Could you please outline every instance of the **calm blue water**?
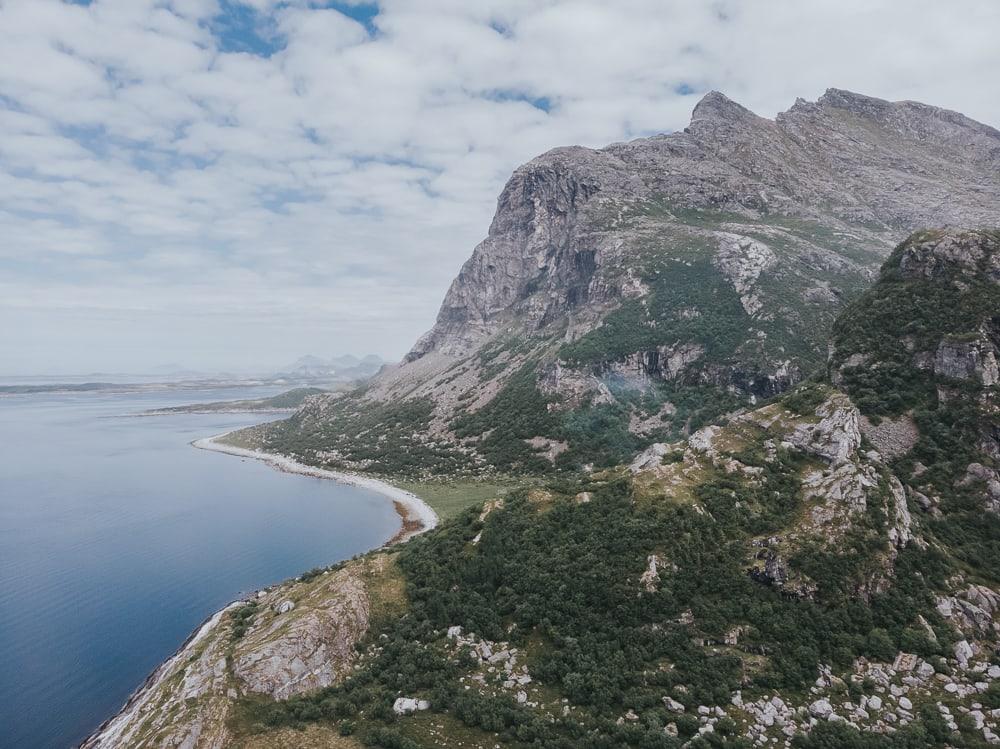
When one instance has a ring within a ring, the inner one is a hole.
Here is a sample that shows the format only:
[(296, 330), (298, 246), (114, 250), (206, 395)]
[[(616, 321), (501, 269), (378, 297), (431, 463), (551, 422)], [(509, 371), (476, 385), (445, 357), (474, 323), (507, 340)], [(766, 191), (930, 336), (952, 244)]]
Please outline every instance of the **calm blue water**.
[(118, 709), (157, 664), (172, 653), (202, 620), (240, 594), (376, 547), (397, 530), (399, 522), (390, 502), (374, 493), (325, 480), (279, 473), (262, 463), (189, 447), (191, 440), (264, 420), (254, 415), (179, 415), (130, 419), (125, 414), (167, 405), (252, 397), (275, 393), (276, 389), (242, 389), (118, 395), (91, 394), (0, 397), (0, 746), (63, 749), (76, 743)]

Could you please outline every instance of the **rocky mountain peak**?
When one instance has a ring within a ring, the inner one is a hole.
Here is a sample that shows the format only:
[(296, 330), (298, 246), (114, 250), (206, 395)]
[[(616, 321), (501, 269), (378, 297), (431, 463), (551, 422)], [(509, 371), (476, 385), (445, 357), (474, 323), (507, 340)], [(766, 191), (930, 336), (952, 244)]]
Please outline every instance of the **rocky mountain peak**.
[(817, 100), (817, 104), (821, 106), (835, 107), (848, 110), (856, 113), (863, 114), (882, 111), (894, 105), (889, 101), (853, 92), (848, 90), (831, 87), (827, 89), (821, 97)]
[[(724, 414), (779, 394), (827, 364), (827, 336), (844, 307), (870, 286), (884, 260), (910, 232), (928, 227), (991, 225), (1000, 210), (1000, 133), (953, 112), (907, 102), (889, 102), (833, 88), (815, 103), (800, 101), (773, 120), (760, 117), (716, 91), (699, 101), (687, 130), (594, 149), (575, 146), (552, 149), (515, 170), (499, 197), (491, 227), (448, 289), (433, 328), (418, 341), (401, 365), (383, 369), (357, 397), (311, 401), (286, 428), (316, 432), (315, 449), (340, 468), (387, 471), (396, 463), (458, 466), (471, 472), (540, 470), (554, 466), (609, 465), (655, 442), (678, 440)], [(399, 438), (396, 447), (373, 456), (363, 436), (379, 433)], [(960, 367), (955, 342), (947, 342), (940, 354), (942, 371)], [(407, 429), (396, 430), (397, 406), (407, 413)], [(983, 342), (962, 361), (988, 353)], [(982, 377), (992, 378), (992, 359), (986, 358)], [(612, 425), (602, 430), (589, 429), (588, 423)]]
[(700, 101), (694, 107), (689, 128), (696, 129), (706, 124), (732, 123), (750, 118), (760, 119), (752, 112), (718, 91), (713, 90), (704, 95)]
[[(716, 90), (705, 95), (694, 109), (690, 126), (682, 132), (619, 143), (598, 150), (576, 146), (555, 148), (517, 169), (502, 191), (488, 236), (475, 250), (446, 296), (435, 326), (406, 357), (412, 361), (434, 350), (449, 356), (463, 356), (509, 324), (525, 334), (564, 325), (570, 317), (584, 325), (603, 316), (601, 307), (631, 293), (601, 277), (601, 266), (629, 267), (640, 244), (634, 229), (614, 225), (637, 203), (669, 205), (671, 210), (719, 211), (773, 223), (779, 216), (814, 222), (843, 240), (885, 254), (909, 232), (927, 226), (986, 224), (1000, 203), (1000, 183), (996, 168), (1000, 154), (1000, 133), (953, 112), (910, 102), (890, 102), (839, 89), (829, 89), (815, 104), (801, 101), (773, 121), (760, 117)], [(881, 259), (876, 255), (863, 262), (871, 274)], [(843, 262), (826, 257), (823, 264)]]

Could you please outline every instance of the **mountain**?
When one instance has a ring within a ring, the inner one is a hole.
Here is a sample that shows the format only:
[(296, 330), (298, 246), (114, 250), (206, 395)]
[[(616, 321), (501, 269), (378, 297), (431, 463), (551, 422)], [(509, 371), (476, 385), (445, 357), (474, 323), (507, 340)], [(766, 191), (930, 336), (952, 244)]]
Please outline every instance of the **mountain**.
[(337, 381), (362, 380), (372, 376), (380, 369), (384, 362), (381, 358), (375, 355), (368, 355), (361, 359), (353, 355), (348, 354), (335, 356), (327, 360), (311, 355), (302, 356), (282, 370), (278, 377), (300, 380), (313, 380), (336, 379)]
[(465, 511), (422, 537), (278, 584), (220, 612), (85, 746), (279, 747), (284, 746), (403, 749), (429, 746), (743, 749), (751, 747), (902, 749), (991, 746), (1000, 743), (1000, 372), (1000, 230), (930, 230), (911, 235), (890, 253), (875, 284), (847, 306), (832, 326), (825, 370), (764, 405), (745, 408), (678, 441), (654, 443), (623, 465), (532, 482)]
[(838, 313), (867, 287), (890, 250), (913, 230), (931, 226), (982, 226), (994, 223), (1000, 203), (1000, 132), (954, 112), (914, 102), (889, 102), (831, 88), (816, 103), (801, 100), (771, 121), (714, 92), (700, 100), (685, 131), (594, 149), (559, 147), (518, 168), (503, 190), (487, 237), (473, 252), (448, 291), (435, 324), (399, 365), (386, 368), (350, 398), (311, 400), (298, 414), (252, 436), (267, 448), (294, 452), (308, 462), (386, 474), (527, 473), (617, 464), (649, 444), (689, 435), (723, 415), (782, 392), (825, 366), (827, 336)]
[[(289, 371), (294, 371), (302, 369), (306, 369), (324, 367), (330, 366), (328, 362), (318, 357), (311, 355), (306, 355), (299, 358), (290, 365), (282, 369)], [(349, 366), (353, 366), (357, 360), (353, 357), (351, 357)]]

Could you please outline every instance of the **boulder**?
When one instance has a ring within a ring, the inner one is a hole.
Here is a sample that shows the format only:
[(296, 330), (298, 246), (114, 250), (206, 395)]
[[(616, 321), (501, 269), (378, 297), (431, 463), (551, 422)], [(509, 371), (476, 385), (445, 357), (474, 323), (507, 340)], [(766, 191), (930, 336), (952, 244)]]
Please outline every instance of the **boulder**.
[(973, 648), (967, 640), (961, 640), (954, 645), (954, 653), (955, 657), (958, 662), (960, 667), (964, 669), (968, 668), (970, 659), (975, 656)]
[(663, 699), (664, 704), (669, 711), (680, 713), (685, 712), (685, 706), (681, 703), (666, 695)]
[(833, 712), (833, 708), (829, 700), (823, 698), (817, 700), (810, 704), (808, 709), (810, 714), (814, 717), (821, 719), (828, 719)]
[(396, 715), (406, 715), (415, 712), (429, 710), (430, 704), (427, 700), (405, 697), (398, 697), (393, 704), (393, 710)]

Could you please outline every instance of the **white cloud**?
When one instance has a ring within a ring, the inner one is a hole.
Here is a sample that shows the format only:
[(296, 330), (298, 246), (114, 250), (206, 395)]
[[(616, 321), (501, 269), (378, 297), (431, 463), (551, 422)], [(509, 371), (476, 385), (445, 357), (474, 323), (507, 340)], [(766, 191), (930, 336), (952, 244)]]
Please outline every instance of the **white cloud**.
[[(777, 0), (762, 4), (736, 1), (624, 0), (614, 3), (579, 0), (384, 0), (370, 36), (364, 24), (315, 1), (241, 0), (264, 39), (235, 39), (215, 0), (94, 0), (87, 6), (51, 0), (2, 0), (0, 16), (0, 316), (22, 324), (0, 326), (0, 368), (9, 371), (45, 368), (69, 355), (80, 357), (81, 368), (145, 366), (183, 357), (184, 347), (207, 360), (189, 365), (281, 360), (294, 353), (373, 349), (397, 356), (431, 323), (444, 289), (488, 226), (497, 193), (513, 168), (550, 147), (573, 143), (593, 146), (684, 126), (697, 96), (678, 91), (719, 89), (768, 117), (802, 97), (814, 98), (831, 85), (887, 98), (921, 99), (999, 125), (1000, 5), (993, 1)], [(228, 49), (258, 49), (276, 34), (282, 46), (266, 56)], [(111, 350), (108, 330), (122, 343)]]

